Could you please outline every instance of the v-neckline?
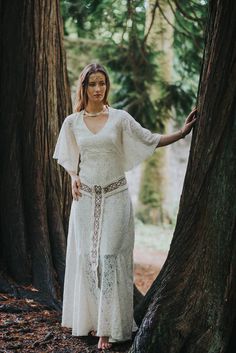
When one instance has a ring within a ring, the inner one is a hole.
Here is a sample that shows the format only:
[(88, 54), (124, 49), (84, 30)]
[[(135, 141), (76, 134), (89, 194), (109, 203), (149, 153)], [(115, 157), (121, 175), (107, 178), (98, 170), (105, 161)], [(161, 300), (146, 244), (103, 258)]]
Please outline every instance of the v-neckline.
[(108, 117), (105, 123), (102, 127), (98, 132), (94, 133), (89, 129), (84, 120), (84, 108), (82, 111), (82, 120), (83, 124), (90, 134), (94, 135), (95, 136), (99, 134), (100, 132), (104, 130), (104, 129), (107, 125), (110, 119), (110, 114), (111, 114), (109, 105), (107, 108), (108, 108)]

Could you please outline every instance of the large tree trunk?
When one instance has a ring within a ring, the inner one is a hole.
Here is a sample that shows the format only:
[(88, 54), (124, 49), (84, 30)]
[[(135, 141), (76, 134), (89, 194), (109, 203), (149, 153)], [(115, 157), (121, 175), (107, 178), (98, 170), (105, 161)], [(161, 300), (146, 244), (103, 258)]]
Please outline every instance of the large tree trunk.
[(202, 353), (235, 352), (236, 284), (236, 170), (236, 67), (236, 2), (232, 0), (209, 2), (209, 17), (208, 32), (199, 95), (199, 120), (194, 129), (188, 166), (181, 198), (176, 227), (168, 257), (159, 275), (136, 311), (136, 319), (141, 325), (130, 352), (149, 353)]
[(7, 290), (6, 283), (10, 280), (19, 284), (32, 285), (47, 297), (49, 301), (59, 298), (63, 282), (66, 241), (65, 232), (68, 219), (70, 195), (68, 187), (68, 177), (60, 171), (52, 157), (53, 151), (60, 126), (64, 117), (70, 113), (71, 109), (70, 93), (66, 71), (65, 56), (62, 43), (63, 36), (61, 19), (59, 11), (59, 0), (41, 0), (31, 1), (25, 0), (19, 1), (0, 1), (1, 19), (1, 36), (0, 40), (1, 52), (1, 86), (0, 90), (1, 110), (0, 126), (1, 144), (1, 186), (0, 195), (1, 217), (1, 275), (0, 290)]

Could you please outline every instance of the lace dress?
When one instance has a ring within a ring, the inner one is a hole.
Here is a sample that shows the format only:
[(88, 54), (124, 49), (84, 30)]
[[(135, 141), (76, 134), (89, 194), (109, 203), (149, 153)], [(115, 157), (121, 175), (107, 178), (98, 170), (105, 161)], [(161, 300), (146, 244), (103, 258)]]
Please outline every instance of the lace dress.
[(72, 328), (72, 335), (82, 336), (93, 330), (97, 330), (97, 336), (109, 336), (109, 342), (129, 340), (132, 336), (132, 332), (138, 329), (133, 317), (133, 257), (134, 235), (134, 217), (132, 204), (126, 180), (125, 173), (150, 156), (158, 145), (161, 135), (144, 128), (126, 111), (108, 107), (109, 112), (108, 119), (102, 129), (97, 133), (90, 132), (83, 118), (83, 111), (69, 115), (64, 121), (60, 131), (53, 156), (67, 170), (76, 172), (80, 153), (81, 157), (80, 168), (81, 191), (82, 195), (78, 201), (73, 200), (70, 213), (67, 243), (65, 275), (61, 326)]

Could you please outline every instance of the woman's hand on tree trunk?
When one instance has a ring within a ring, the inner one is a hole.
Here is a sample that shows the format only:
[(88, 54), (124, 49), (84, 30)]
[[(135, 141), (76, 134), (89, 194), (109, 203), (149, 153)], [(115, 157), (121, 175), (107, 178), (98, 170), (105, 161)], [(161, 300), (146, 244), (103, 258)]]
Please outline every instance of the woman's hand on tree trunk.
[(190, 133), (191, 130), (193, 126), (197, 119), (197, 108), (196, 108), (192, 110), (188, 116), (185, 121), (185, 123), (181, 130), (182, 130), (183, 137), (184, 136), (185, 136)]

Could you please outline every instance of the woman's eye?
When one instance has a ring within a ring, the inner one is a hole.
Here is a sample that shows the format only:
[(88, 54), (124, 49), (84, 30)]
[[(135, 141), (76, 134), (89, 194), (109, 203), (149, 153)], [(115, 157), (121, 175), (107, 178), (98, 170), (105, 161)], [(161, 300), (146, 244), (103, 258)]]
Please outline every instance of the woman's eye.
[[(89, 83), (89, 86), (92, 87), (96, 86), (96, 83)], [(100, 82), (99, 85), (101, 86), (103, 86), (107, 83), (104, 82)]]

